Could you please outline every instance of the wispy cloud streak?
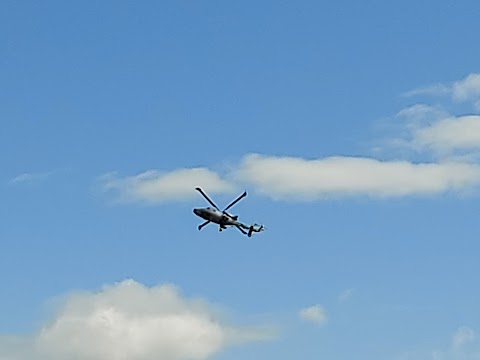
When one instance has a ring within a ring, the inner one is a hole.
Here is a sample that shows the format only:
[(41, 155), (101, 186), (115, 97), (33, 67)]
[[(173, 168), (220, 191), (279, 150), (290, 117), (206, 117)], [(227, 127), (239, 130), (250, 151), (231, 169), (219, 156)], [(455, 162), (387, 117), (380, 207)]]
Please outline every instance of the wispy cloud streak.
[(16, 176), (10, 180), (10, 184), (16, 185), (25, 184), (32, 184), (37, 183), (46, 179), (51, 175), (51, 172), (40, 172), (36, 173), (32, 172), (26, 172)]
[(454, 102), (467, 102), (472, 104), (476, 110), (480, 110), (480, 73), (471, 73), (462, 79), (449, 84), (445, 84), (439, 83), (419, 88), (406, 92), (403, 96), (412, 97), (421, 95), (438, 96), (449, 96)]

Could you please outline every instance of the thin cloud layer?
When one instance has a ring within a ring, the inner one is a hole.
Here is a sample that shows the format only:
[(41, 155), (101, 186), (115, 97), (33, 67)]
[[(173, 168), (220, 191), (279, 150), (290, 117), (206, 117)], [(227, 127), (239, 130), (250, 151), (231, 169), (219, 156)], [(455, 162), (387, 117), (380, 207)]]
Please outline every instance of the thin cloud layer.
[(197, 299), (185, 299), (172, 285), (164, 285), (148, 288), (130, 279), (118, 284), (106, 287), (100, 293), (83, 293), (70, 296), (64, 305), (50, 322), (31, 338), (0, 338), (0, 359), (19, 360), (53, 360), (68, 359), (91, 360), (156, 360), (160, 359), (183, 360), (198, 360), (207, 359), (228, 346), (238, 343), (271, 339), (271, 332), (256, 328), (241, 328), (230, 325), (223, 320), (214, 307), (205, 301)]
[(438, 96), (446, 95), (450, 95), (451, 93), (451, 89), (452, 88), (447, 85), (443, 84), (435, 84), (419, 88), (412, 90), (409, 91), (403, 94), (403, 96), (408, 97), (413, 97), (421, 95)]
[(233, 187), (231, 183), (223, 179), (216, 173), (206, 168), (183, 168), (168, 172), (162, 172), (154, 170), (149, 171), (133, 176), (121, 177), (115, 174), (109, 174), (102, 176), (101, 180), (104, 191), (114, 191), (119, 199), (126, 202), (135, 201), (156, 203), (193, 198), (195, 196), (194, 187), (201, 186), (213, 193), (214, 192), (219, 193), (231, 191)]
[(470, 328), (466, 326), (459, 327), (453, 336), (452, 341), (454, 347), (457, 348), (463, 347), (470, 343), (474, 342), (476, 337), (475, 332)]
[(352, 196), (365, 195), (377, 197), (392, 197), (435, 194), (451, 191), (461, 191), (480, 185), (480, 167), (472, 164), (451, 162), (443, 163), (412, 163), (404, 161), (381, 161), (369, 158), (341, 157), (330, 157), (313, 160), (291, 157), (276, 157), (253, 154), (246, 157), (238, 170), (238, 177), (252, 184), (261, 192), (275, 198), (284, 199), (319, 199), (332, 196)]
[(354, 294), (355, 290), (354, 288), (350, 288), (345, 290), (338, 296), (338, 300), (341, 302), (345, 302), (352, 298), (353, 294)]

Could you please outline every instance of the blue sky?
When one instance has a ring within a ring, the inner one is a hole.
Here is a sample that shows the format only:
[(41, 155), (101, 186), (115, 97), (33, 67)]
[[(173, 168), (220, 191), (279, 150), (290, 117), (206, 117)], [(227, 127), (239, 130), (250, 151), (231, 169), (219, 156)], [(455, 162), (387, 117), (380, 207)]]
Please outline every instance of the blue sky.
[[(480, 359), (480, 293), (478, 289), (478, 188), (480, 184), (480, 51), (477, 45), (479, 4), (475, 1), (362, 1), (237, 1), (160, 1), (104, 1), (99, 3), (52, 1), (5, 1), (0, 4), (0, 141), (1, 161), (0, 184), (0, 279), (3, 290), (0, 299), (0, 360), (197, 359), (322, 359), (463, 360)], [(201, 186), (222, 207), (245, 189), (249, 196), (232, 209), (245, 223), (264, 223), (268, 230), (249, 239), (233, 229), (220, 233), (211, 225), (199, 232), (192, 208), (207, 205), (193, 187)]]

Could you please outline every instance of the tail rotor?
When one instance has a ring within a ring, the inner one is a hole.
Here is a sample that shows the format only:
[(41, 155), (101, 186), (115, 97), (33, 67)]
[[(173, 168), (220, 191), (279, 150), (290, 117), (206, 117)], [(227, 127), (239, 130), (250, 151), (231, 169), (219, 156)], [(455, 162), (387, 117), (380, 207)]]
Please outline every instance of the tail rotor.
[(265, 227), (262, 225), (254, 224), (250, 226), (248, 233), (248, 237), (251, 237), (254, 232), (259, 233), (257, 232), (261, 232), (265, 230)]

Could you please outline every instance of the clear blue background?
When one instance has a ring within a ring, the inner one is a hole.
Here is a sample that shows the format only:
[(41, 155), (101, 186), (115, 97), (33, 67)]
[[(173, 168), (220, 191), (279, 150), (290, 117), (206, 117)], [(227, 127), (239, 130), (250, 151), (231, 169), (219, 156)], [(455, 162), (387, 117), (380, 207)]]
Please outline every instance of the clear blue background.
[[(455, 81), (479, 70), (478, 21), (479, 1), (238, 1), (101, 1), (4, 1), (0, 5), (0, 283), (0, 334), (23, 334), (34, 330), (45, 320), (44, 306), (50, 299), (77, 289), (96, 290), (102, 285), (130, 277), (146, 285), (173, 282), (188, 296), (203, 296), (255, 321), (277, 324), (282, 330), (279, 340), (225, 350), (217, 359), (271, 358), (278, 359), (388, 359), (409, 350), (445, 346), (459, 325), (479, 329), (478, 198), (449, 195), (376, 200), (350, 197), (316, 202), (276, 202), (252, 193), (234, 209), (248, 221), (262, 221), (269, 231), (248, 240), (232, 229), (219, 235), (213, 226), (199, 233), (191, 207), (204, 205), (203, 199), (157, 206), (113, 205), (101, 190), (97, 178), (111, 170), (131, 176), (149, 169), (171, 170), (195, 166), (221, 167), (253, 152), (313, 158), (335, 155), (369, 155), (377, 135), (375, 124), (416, 101), (400, 95), (409, 90), (434, 83)], [(299, 309), (318, 303), (326, 309), (329, 324), (319, 327), (298, 321)], [(22, 173), (45, 174), (37, 181), (17, 184), (10, 181)], [(347, 289), (354, 289), (351, 299), (339, 303), (338, 296)], [(215, 196), (218, 205), (230, 202), (230, 196)]]

